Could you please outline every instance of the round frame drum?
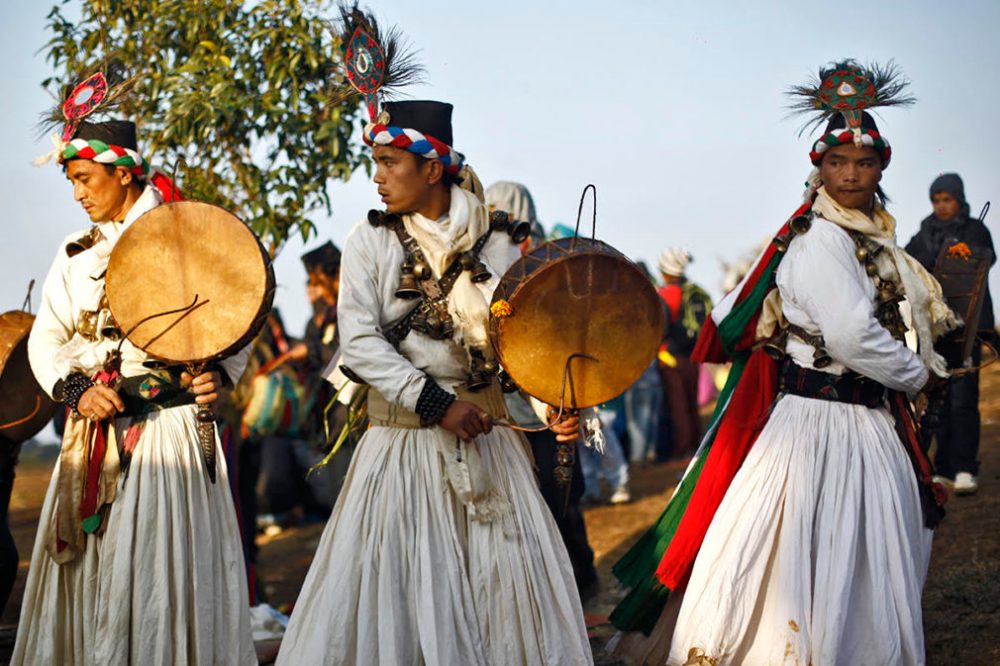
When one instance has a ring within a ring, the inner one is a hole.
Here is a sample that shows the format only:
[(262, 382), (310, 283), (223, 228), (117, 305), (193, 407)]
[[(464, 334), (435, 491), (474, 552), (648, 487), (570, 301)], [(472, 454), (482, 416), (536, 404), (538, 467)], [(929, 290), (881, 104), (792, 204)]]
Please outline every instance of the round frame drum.
[(251, 341), (263, 325), (272, 303), (275, 286), (273, 270), (268, 256), (256, 235), (240, 220), (224, 209), (203, 202), (183, 201), (161, 205), (144, 214), (126, 230), (116, 244), (109, 261), (106, 278), (106, 291), (110, 309), (119, 327), (133, 344), (155, 358), (172, 363), (196, 364), (220, 359), (240, 349)]
[(31, 371), (27, 351), (28, 336), (35, 319), (34, 315), (21, 311), (10, 311), (0, 315), (0, 439), (18, 443), (26, 441), (41, 431), (50, 420), (58, 407), (41, 388)]
[(503, 368), (523, 391), (548, 404), (582, 408), (600, 404), (619, 396), (635, 382), (650, 363), (662, 341), (665, 320), (664, 305), (648, 277), (621, 253), (601, 241), (573, 236), (546, 243), (518, 260), (504, 275), (492, 297), (490, 327), (491, 340)]

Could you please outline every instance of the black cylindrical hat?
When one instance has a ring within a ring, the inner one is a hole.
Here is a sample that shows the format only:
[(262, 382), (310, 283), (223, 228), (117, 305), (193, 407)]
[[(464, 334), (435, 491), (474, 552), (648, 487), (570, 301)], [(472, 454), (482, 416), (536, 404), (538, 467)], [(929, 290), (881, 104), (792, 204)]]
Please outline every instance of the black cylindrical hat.
[(408, 101), (388, 102), (384, 103), (383, 110), (388, 113), (390, 119), (387, 125), (414, 129), (431, 136), (448, 145), (453, 147), (453, 139), (451, 118), (453, 109), (452, 104), (435, 101), (419, 100), (406, 100)]
[(81, 121), (74, 135), (73, 139), (98, 140), (108, 144), (130, 149), (138, 152), (135, 124), (129, 121), (117, 120), (102, 122), (95, 122)]
[(328, 241), (326, 243), (302, 255), (301, 259), (307, 271), (312, 272), (318, 270), (330, 276), (336, 276), (339, 270), (341, 259), (341, 252), (332, 242)]

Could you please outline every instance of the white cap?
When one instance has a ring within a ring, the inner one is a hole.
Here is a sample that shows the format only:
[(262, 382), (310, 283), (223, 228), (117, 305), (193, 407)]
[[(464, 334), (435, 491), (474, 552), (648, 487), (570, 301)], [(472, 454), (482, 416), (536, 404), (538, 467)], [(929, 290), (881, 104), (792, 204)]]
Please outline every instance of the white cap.
[(661, 254), (658, 262), (658, 266), (661, 272), (667, 275), (674, 276), (684, 276), (686, 267), (692, 260), (690, 253), (683, 249), (674, 247), (664, 250)]

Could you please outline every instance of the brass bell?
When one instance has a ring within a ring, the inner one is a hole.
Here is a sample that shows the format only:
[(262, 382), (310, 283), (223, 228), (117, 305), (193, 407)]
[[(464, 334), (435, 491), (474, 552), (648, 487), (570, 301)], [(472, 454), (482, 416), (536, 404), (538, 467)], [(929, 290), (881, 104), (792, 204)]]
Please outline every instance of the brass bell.
[(487, 388), (491, 382), (491, 376), (481, 371), (472, 371), (469, 375), (466, 385), (469, 390), (475, 392)]
[(399, 285), (395, 293), (395, 297), (403, 299), (410, 300), (420, 297), (422, 293), (415, 277), (411, 270), (406, 270), (406, 266), (401, 274)]
[(775, 237), (772, 241), (778, 251), (783, 253), (787, 251), (790, 243), (790, 236), (786, 233)]
[(811, 227), (811, 217), (804, 215), (800, 215), (793, 218), (789, 221), (789, 227), (795, 234), (799, 235), (807, 233)]
[(428, 264), (422, 261), (416, 263), (413, 267), (413, 275), (419, 280), (425, 280), (431, 277), (431, 270)]
[(515, 244), (519, 244), (526, 240), (530, 236), (531, 226), (529, 222), (516, 222), (509, 225), (507, 229), (507, 232)]
[(869, 256), (869, 250), (864, 246), (857, 247), (855, 252), (857, 259), (861, 262), (866, 262)]
[(477, 261), (474, 255), (470, 252), (466, 252), (460, 255), (459, 260), (461, 266), (463, 270), (470, 271), (474, 269)]
[(787, 331), (781, 330), (765, 342), (763, 346), (764, 351), (772, 358), (778, 361), (783, 360), (786, 354)]
[(505, 372), (500, 372), (499, 379), (501, 388), (504, 393), (512, 393), (518, 391), (519, 387), (514, 382), (510, 376)]
[(510, 216), (506, 211), (500, 210), (494, 210), (490, 215), (490, 228), (497, 231), (506, 229), (510, 222)]
[(871, 262), (866, 262), (865, 267), (866, 273), (870, 276), (874, 277), (878, 272), (878, 268), (875, 263)]
[(115, 341), (121, 340), (122, 332), (118, 327), (109, 309), (101, 309), (97, 318), (97, 327), (100, 333), (104, 338)]
[(889, 302), (895, 299), (895, 289), (890, 287), (891, 283), (885, 283), (879, 290), (879, 297), (882, 302)]
[(440, 327), (440, 339), (446, 339), (451, 337), (454, 332), (454, 324), (452, 319), (449, 314), (441, 320)]
[(482, 369), (484, 371), (491, 374), (495, 374), (499, 369), (497, 362), (493, 359), (488, 359), (483, 362)]
[(471, 281), (475, 283), (479, 283), (487, 281), (491, 278), (491, 273), (482, 261), (476, 263), (472, 270)]
[(823, 347), (817, 347), (813, 356), (813, 366), (817, 369), (822, 369), (827, 367), (832, 364), (833, 359)]

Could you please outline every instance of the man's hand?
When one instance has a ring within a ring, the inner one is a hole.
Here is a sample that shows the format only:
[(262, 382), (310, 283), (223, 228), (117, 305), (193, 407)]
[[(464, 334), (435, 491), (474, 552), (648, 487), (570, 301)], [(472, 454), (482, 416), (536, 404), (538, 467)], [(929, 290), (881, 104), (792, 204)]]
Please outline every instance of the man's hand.
[(928, 379), (920, 390), (919, 392), (929, 396), (930, 395), (945, 388), (949, 382), (949, 378), (944, 378), (940, 377), (933, 372), (928, 372)]
[[(565, 409), (564, 408), (561, 421), (550, 426), (550, 430), (556, 435), (556, 440), (560, 442), (571, 442), (580, 438), (580, 423), (578, 411)], [(551, 424), (558, 414), (558, 409), (552, 406), (548, 406), (546, 411), (547, 421)]]
[(124, 410), (124, 405), (122, 400), (115, 390), (103, 384), (96, 384), (83, 393), (77, 404), (77, 413), (84, 417), (95, 421), (107, 419)]
[(465, 442), (471, 442), (477, 435), (489, 433), (493, 427), (493, 421), (490, 415), (471, 402), (459, 400), (455, 400), (448, 408), (439, 424), (443, 428), (457, 436)]
[(189, 387), (189, 390), (196, 395), (196, 403), (200, 405), (206, 405), (215, 402), (219, 397), (218, 392), (222, 384), (221, 377), (218, 371), (206, 372), (194, 377), (189, 372), (183, 372), (181, 376), (181, 385), (185, 387)]

